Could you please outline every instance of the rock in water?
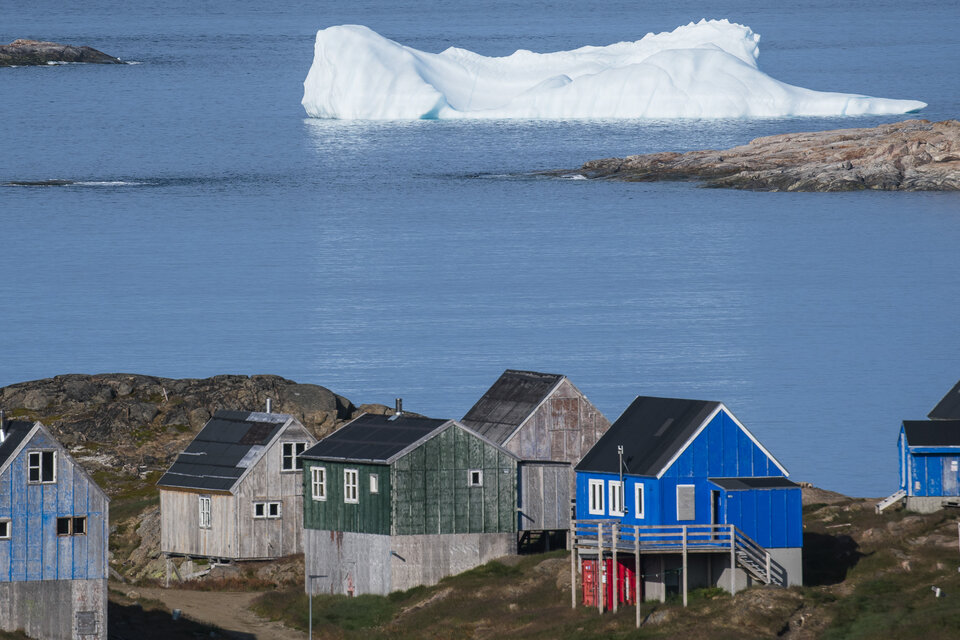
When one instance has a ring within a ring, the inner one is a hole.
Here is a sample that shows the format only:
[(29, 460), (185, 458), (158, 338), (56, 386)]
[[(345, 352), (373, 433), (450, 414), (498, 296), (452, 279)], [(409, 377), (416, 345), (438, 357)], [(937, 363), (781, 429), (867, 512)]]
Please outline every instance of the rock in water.
[(589, 179), (600, 178), (627, 181), (701, 180), (705, 186), (774, 191), (846, 191), (866, 189), (915, 191), (960, 191), (960, 121), (951, 120), (934, 123), (924, 120), (910, 120), (876, 127), (778, 135), (758, 138), (745, 145), (721, 151), (708, 150), (683, 153), (667, 152), (590, 161), (577, 172)]
[(70, 62), (77, 63), (122, 64), (121, 60), (87, 46), (74, 46), (51, 42), (22, 39), (18, 39), (7, 45), (0, 45), (0, 66), (31, 66)]

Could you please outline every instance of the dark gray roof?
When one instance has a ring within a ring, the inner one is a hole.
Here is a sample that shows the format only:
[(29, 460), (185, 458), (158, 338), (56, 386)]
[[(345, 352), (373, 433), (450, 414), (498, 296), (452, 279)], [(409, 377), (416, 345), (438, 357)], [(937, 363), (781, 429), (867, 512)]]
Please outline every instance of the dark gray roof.
[(928, 418), (940, 420), (949, 420), (960, 419), (960, 380), (956, 385), (946, 394), (928, 415)]
[(960, 420), (932, 420), (928, 421), (904, 421), (903, 425), (907, 440), (908, 446), (930, 446), (935, 447), (942, 446), (946, 447), (955, 446), (960, 447)]
[(217, 411), (159, 481), (157, 486), (189, 488), (216, 491), (229, 491), (250, 465), (260, 458), (266, 446), (292, 416), (283, 414), (235, 411)]
[(624, 473), (645, 476), (656, 476), (718, 406), (720, 402), (640, 396), (636, 398), (576, 466), (576, 471), (586, 471), (619, 473), (618, 444), (623, 446)]
[(34, 422), (9, 420), (5, 422), (5, 430), (6, 436), (2, 444), (0, 444), (0, 467), (4, 466), (8, 459), (19, 446), (27, 436), (35, 424)]
[(464, 425), (497, 444), (503, 445), (510, 436), (539, 405), (564, 377), (558, 374), (551, 374), (526, 371), (506, 370), (461, 420)]
[(409, 446), (430, 435), (452, 421), (402, 415), (398, 417), (384, 415), (364, 414), (334, 432), (303, 453), (301, 457), (313, 459), (380, 462), (386, 463)]
[(709, 478), (710, 481), (726, 490), (732, 491), (758, 489), (800, 488), (800, 485), (783, 476), (775, 476), (773, 477), (739, 477), (717, 478)]

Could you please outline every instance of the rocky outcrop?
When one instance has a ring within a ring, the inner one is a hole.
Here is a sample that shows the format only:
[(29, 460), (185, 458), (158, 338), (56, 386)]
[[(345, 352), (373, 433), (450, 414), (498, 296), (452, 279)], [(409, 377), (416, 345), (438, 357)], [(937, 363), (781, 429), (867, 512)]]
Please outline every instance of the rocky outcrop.
[(917, 191), (960, 191), (960, 121), (951, 120), (934, 123), (924, 120), (909, 120), (877, 127), (779, 135), (758, 138), (745, 145), (721, 151), (709, 150), (684, 153), (667, 152), (590, 161), (577, 172), (585, 177), (630, 181), (689, 180), (703, 181), (704, 186), (773, 191), (847, 191), (867, 189)]
[(7, 45), (0, 45), (0, 67), (7, 66), (23, 66), (44, 65), (54, 63), (86, 63), (109, 64), (122, 64), (124, 61), (87, 46), (75, 46), (43, 41), (24, 39), (18, 39)]

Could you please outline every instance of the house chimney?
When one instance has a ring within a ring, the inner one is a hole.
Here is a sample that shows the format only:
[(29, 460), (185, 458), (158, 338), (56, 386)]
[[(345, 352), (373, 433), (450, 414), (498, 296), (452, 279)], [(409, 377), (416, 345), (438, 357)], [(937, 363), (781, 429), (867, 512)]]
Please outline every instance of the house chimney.
[(270, 399), (269, 396), (266, 400), (266, 413), (269, 414), (271, 413), (272, 405), (271, 397)]
[(402, 405), (402, 398), (396, 398), (395, 401), (395, 414), (399, 416), (400, 414), (401, 416), (403, 412)]

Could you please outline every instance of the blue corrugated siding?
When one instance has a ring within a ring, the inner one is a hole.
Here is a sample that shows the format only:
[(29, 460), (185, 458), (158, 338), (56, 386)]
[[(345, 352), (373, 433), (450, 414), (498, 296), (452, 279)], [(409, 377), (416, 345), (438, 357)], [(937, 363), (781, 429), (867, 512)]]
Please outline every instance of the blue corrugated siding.
[[(577, 472), (576, 518), (581, 519), (617, 519), (627, 524), (671, 525), (680, 524), (709, 524), (711, 520), (711, 491), (718, 490), (717, 486), (709, 482), (709, 477), (756, 477), (783, 476), (781, 470), (750, 438), (727, 413), (721, 411), (666, 471), (660, 479), (631, 476), (624, 477), (627, 508), (631, 508), (636, 484), (642, 482), (645, 488), (645, 518), (638, 520), (632, 511), (621, 518), (609, 515), (609, 482), (619, 480), (616, 474)], [(722, 492), (718, 522), (737, 526), (763, 546), (773, 548), (802, 546), (802, 502), (800, 488), (787, 489)], [(677, 520), (677, 485), (695, 485), (695, 519), (681, 521)], [(589, 514), (589, 479), (603, 479), (605, 489), (606, 515)]]
[[(11, 540), (0, 541), (0, 581), (21, 581), (106, 578), (107, 504), (107, 498), (95, 488), (89, 478), (75, 467), (76, 463), (49, 437), (40, 430), (0, 476), (0, 518), (11, 519)], [(27, 484), (27, 453), (33, 449), (57, 449), (56, 482), (48, 484)], [(86, 517), (86, 535), (57, 536), (57, 517)]]
[(910, 486), (906, 487), (910, 495), (935, 497), (940, 496), (960, 496), (960, 470), (954, 470), (953, 463), (957, 462), (960, 468), (960, 453), (955, 450), (949, 450), (943, 453), (920, 453), (908, 448), (907, 453), (910, 478)]

